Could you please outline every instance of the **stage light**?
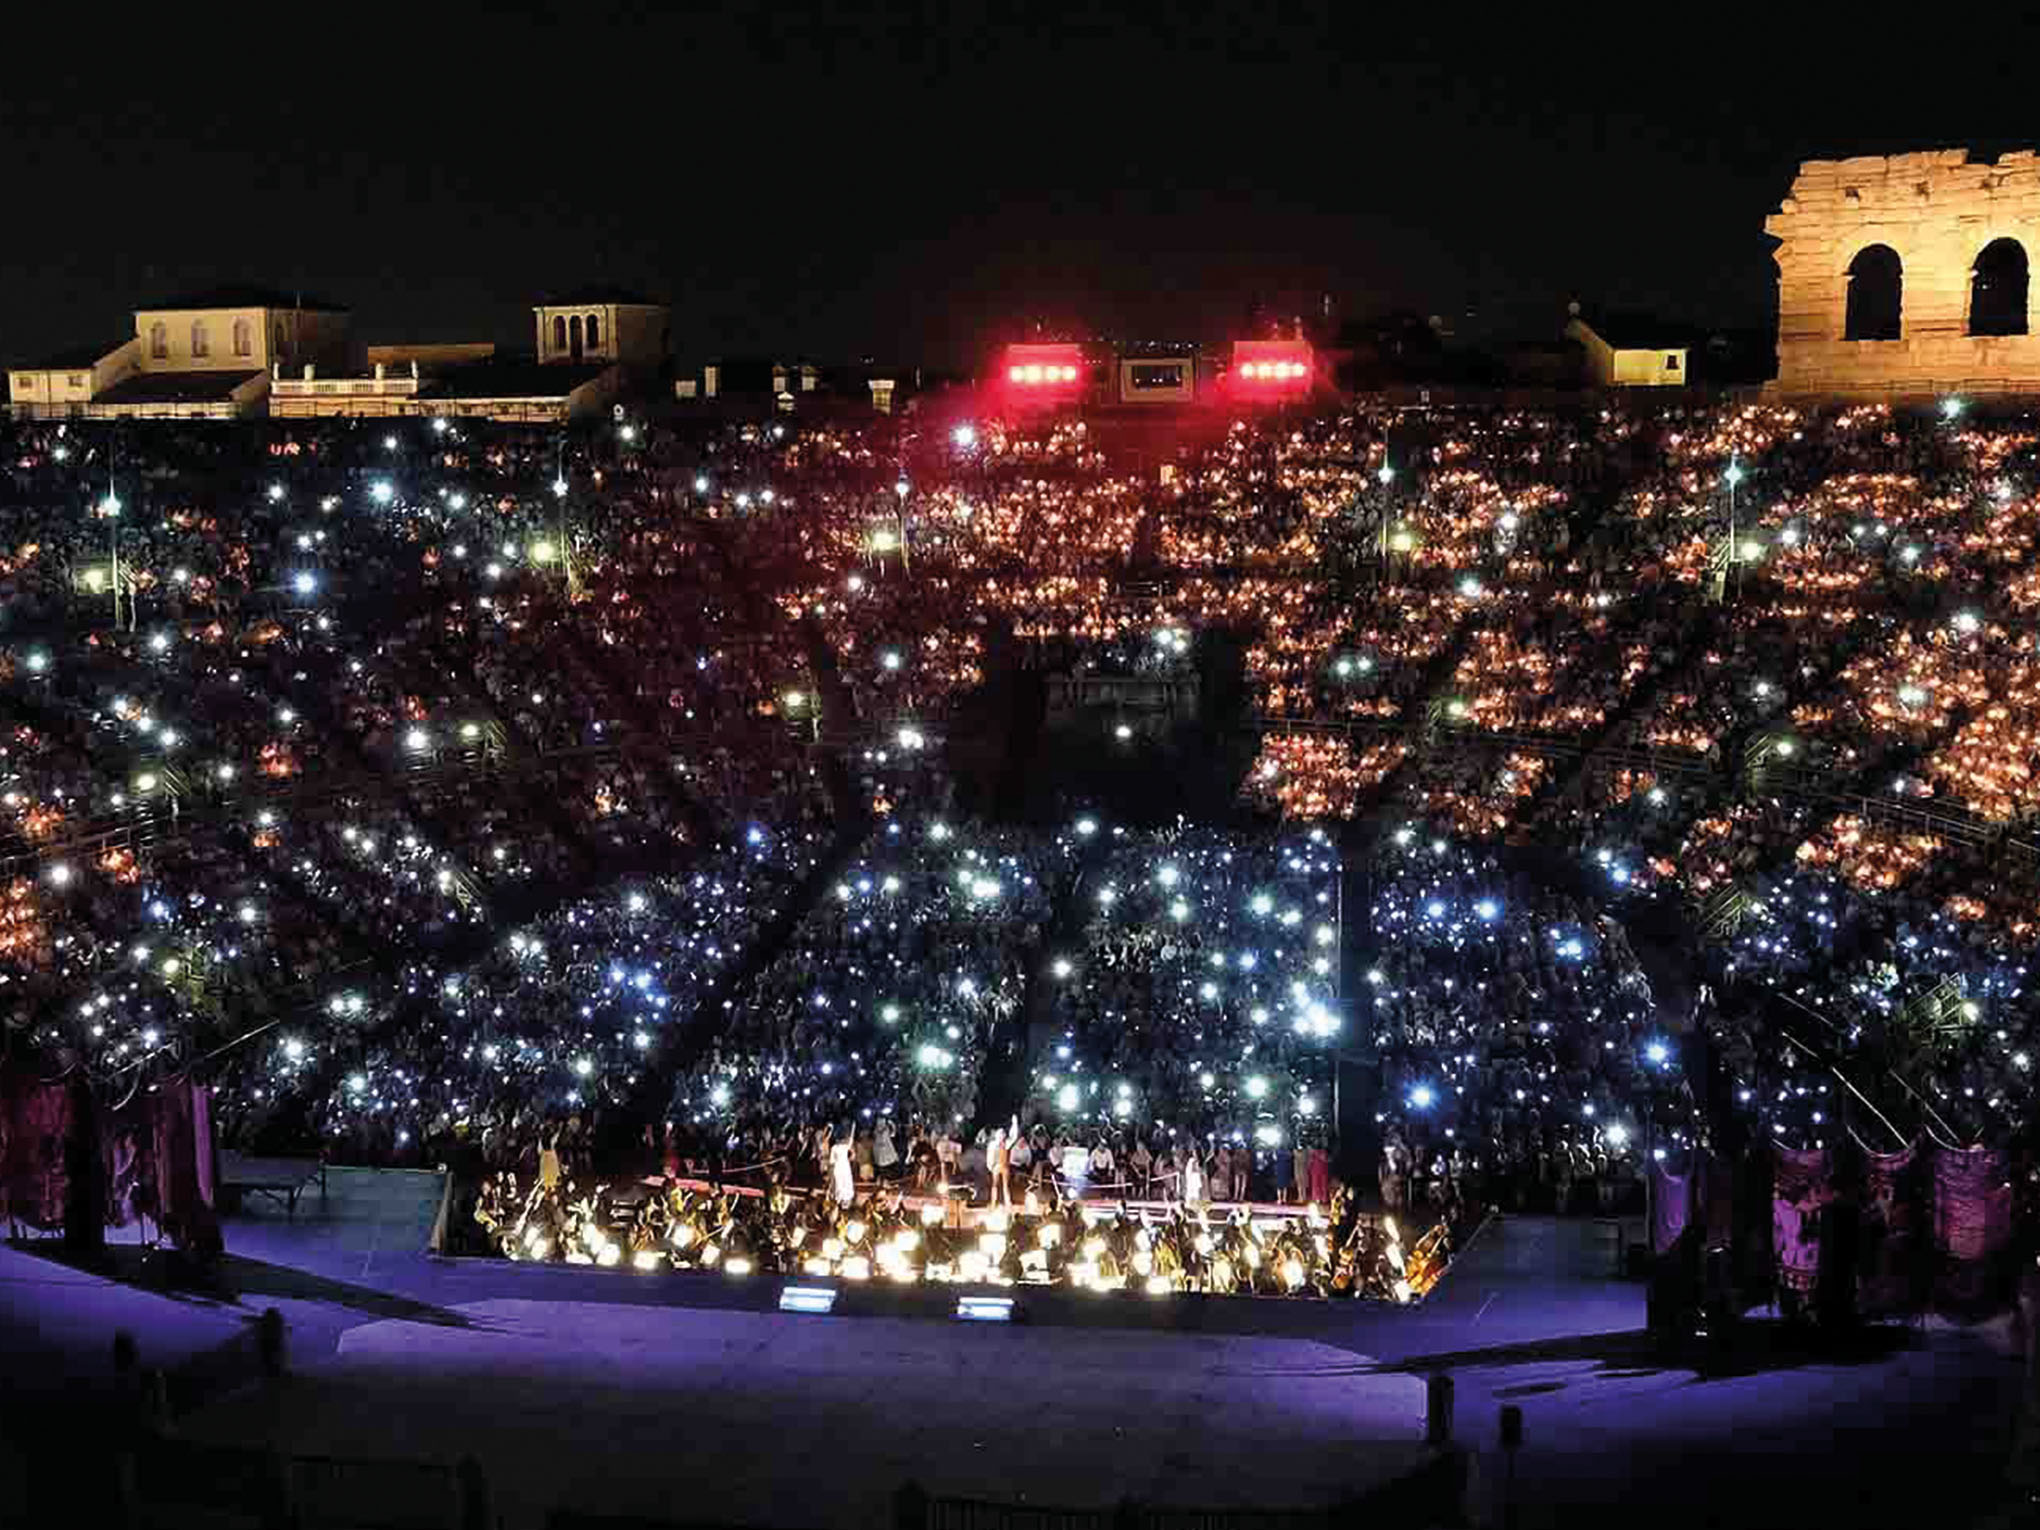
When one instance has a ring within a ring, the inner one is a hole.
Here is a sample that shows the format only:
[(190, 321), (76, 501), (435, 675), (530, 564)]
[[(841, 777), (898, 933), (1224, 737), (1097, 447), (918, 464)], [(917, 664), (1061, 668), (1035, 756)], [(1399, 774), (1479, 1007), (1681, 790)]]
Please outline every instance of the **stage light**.
[(832, 1310), (837, 1296), (836, 1288), (790, 1285), (782, 1288), (778, 1301), (779, 1311), (827, 1316)]
[(1016, 365), (1009, 368), (1008, 374), (1009, 382), (1020, 385), (1025, 379), (1025, 367)]
[(1014, 1300), (1008, 1297), (989, 1297), (963, 1296), (958, 1299), (955, 1315), (960, 1320), (1003, 1322), (1011, 1321), (1014, 1309)]

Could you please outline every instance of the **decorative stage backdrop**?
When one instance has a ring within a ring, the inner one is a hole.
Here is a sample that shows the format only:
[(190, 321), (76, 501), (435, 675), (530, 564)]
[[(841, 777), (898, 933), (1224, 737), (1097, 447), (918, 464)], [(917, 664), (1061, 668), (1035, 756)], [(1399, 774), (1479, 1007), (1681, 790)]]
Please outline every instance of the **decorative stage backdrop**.
[[(152, 1090), (139, 1091), (119, 1105), (94, 1109), (105, 1225), (120, 1226), (141, 1222), (144, 1234), (200, 1251), (218, 1248), (219, 1238), (214, 1210), (213, 1150), (209, 1087), (167, 1083)], [(0, 1210), (11, 1232), (62, 1230), (78, 1148), (69, 1141), (80, 1104), (71, 1083), (0, 1073)]]
[[(1962, 1151), (1923, 1141), (1893, 1154), (1858, 1155), (1859, 1173), (1839, 1177), (1833, 1152), (1770, 1149), (1769, 1268), (1776, 1288), (1810, 1299), (1838, 1256), (1852, 1266), (1857, 1310), (1869, 1316), (1919, 1313), (1936, 1304), (1966, 1311), (1993, 1304), (2008, 1294), (2004, 1257), (2011, 1243), (2012, 1199), (2007, 1156), (2001, 1151), (1979, 1147)], [(1683, 1173), (1653, 1164), (1652, 1247), (1658, 1254), (1670, 1251), (1690, 1226), (1703, 1226), (1709, 1244), (1726, 1241), (1728, 1228), (1749, 1225), (1712, 1201), (1738, 1180), (1701, 1157)]]

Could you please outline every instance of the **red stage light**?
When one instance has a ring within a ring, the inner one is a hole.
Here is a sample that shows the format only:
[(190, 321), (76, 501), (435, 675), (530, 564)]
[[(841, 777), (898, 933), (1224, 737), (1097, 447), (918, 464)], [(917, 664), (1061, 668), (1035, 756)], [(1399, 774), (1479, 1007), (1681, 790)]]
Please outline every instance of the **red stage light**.
[(1071, 399), (1081, 387), (1084, 374), (1082, 353), (1078, 345), (1064, 341), (1008, 345), (1003, 354), (1003, 370), (1008, 383), (1022, 399), (1045, 403), (1060, 403)]
[(1259, 394), (1279, 393), (1286, 396), (1308, 390), (1314, 375), (1313, 353), (1307, 340), (1245, 340), (1233, 342), (1231, 377), (1236, 387)]

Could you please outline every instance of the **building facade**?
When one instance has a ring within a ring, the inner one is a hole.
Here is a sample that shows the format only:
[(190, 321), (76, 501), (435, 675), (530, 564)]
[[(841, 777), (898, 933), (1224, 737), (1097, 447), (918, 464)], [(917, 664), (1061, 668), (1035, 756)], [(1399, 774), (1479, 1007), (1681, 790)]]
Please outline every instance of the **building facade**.
[(26, 417), (59, 418), (81, 415), (91, 401), (140, 369), (140, 344), (133, 338), (108, 346), (96, 346), (52, 357), (35, 366), (9, 371), (9, 403), (16, 414)]
[(262, 412), (273, 367), (344, 359), (349, 340), (349, 313), (337, 305), (262, 288), (227, 287), (191, 294), (134, 310), (134, 336), (94, 357), (85, 352), (41, 366), (9, 371), (9, 402), (15, 413), (35, 417), (229, 419)]
[(655, 370), (665, 361), (670, 341), (668, 308), (652, 299), (617, 288), (587, 288), (561, 294), (533, 307), (536, 332), (535, 353), (541, 364), (618, 363), (630, 368)]
[(492, 343), (355, 348), (346, 309), (294, 295), (249, 288), (225, 288), (135, 310), (133, 337), (106, 348), (90, 348), (8, 373), (8, 401), (17, 414), (40, 417), (222, 419), (265, 413), (280, 418), (458, 416), (534, 422), (562, 421), (603, 411), (664, 363), (669, 335), (665, 306), (615, 289), (582, 289), (534, 306), (534, 351), (521, 358), (499, 358)]
[(1889, 399), (1963, 393), (2040, 392), (2040, 340), (2031, 335), (2028, 314), (2027, 253), (2040, 238), (2040, 160), (2028, 149), (1983, 162), (1960, 148), (1890, 156), (1804, 162), (1766, 231), (1777, 240), (1779, 311), (1777, 393)]
[(1574, 315), (1563, 333), (1581, 346), (1584, 353), (1586, 381), (1596, 387), (1684, 387), (1690, 382), (1689, 346), (1683, 337), (1674, 336), (1669, 330), (1653, 335), (1647, 326), (1595, 323)]

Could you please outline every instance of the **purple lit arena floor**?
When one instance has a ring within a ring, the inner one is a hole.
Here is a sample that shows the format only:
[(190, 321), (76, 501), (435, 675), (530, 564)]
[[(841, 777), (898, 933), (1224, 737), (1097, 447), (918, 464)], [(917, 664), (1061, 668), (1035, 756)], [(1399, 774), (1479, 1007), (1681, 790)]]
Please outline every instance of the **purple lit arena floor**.
[(272, 1439), (300, 1451), (347, 1456), (452, 1455), (473, 1447), (511, 1523), (535, 1524), (549, 1505), (710, 1523), (850, 1529), (888, 1524), (891, 1492), (911, 1477), (928, 1490), (1057, 1505), (1106, 1506), (1125, 1494), (1196, 1507), (1329, 1505), (1346, 1489), (1371, 1487), (1418, 1462), (1424, 1387), (1417, 1377), (1368, 1375), (1358, 1357), (1309, 1341), (998, 1326), (892, 1318), (841, 1318), (511, 1299), (463, 1305), (467, 1329), (373, 1322), (343, 1336), (337, 1360), (301, 1382), (220, 1402), (192, 1421), (187, 1432), (209, 1440)]
[[(1998, 1502), (2019, 1384), (2005, 1324), (1875, 1333), (1843, 1359), (1792, 1353), (1771, 1324), (1755, 1323), (1735, 1374), (1705, 1378), (1657, 1359), (1643, 1340), (1643, 1290), (1609, 1278), (1614, 1246), (1596, 1224), (1531, 1218), (1491, 1224), (1424, 1306), (1023, 1296), (1031, 1322), (1009, 1328), (950, 1320), (953, 1293), (914, 1292), (917, 1305), (866, 1298), (867, 1316), (805, 1317), (772, 1311), (780, 1282), (436, 1259), (421, 1252), (439, 1197), (434, 1176), (334, 1171), (328, 1200), (302, 1200), (295, 1223), (263, 1207), (228, 1222), (228, 1290), (213, 1297), (159, 1295), (25, 1251), (0, 1248), (0, 1355), (8, 1400), (51, 1430), (105, 1390), (112, 1330), (135, 1331), (146, 1363), (168, 1368), (183, 1432), (206, 1439), (275, 1440), (302, 1452), (449, 1458), (470, 1449), (484, 1462), (508, 1530), (538, 1525), (550, 1507), (807, 1530), (885, 1524), (885, 1494), (910, 1474), (931, 1490), (1079, 1507), (1134, 1495), (1183, 1504), (1300, 1507), (1394, 1474), (1410, 1457), (1422, 1412), (1422, 1375), (1438, 1367), (1456, 1378), (1458, 1437), (1481, 1450), (1473, 1506), (1491, 1520), (1497, 1505), (1496, 1410), (1515, 1401), (1527, 1418), (1518, 1474), (1522, 1526), (1916, 1526), (1929, 1493), (1934, 1524), (1973, 1525)], [(251, 1319), (273, 1304), (289, 1321), (292, 1375), (272, 1388), (252, 1380)], [(36, 1442), (0, 1431), (0, 1524), (22, 1523)]]

